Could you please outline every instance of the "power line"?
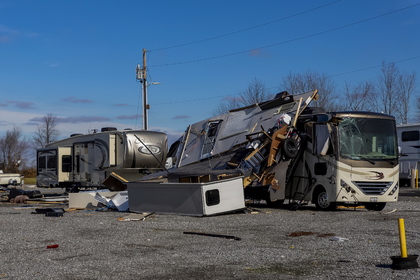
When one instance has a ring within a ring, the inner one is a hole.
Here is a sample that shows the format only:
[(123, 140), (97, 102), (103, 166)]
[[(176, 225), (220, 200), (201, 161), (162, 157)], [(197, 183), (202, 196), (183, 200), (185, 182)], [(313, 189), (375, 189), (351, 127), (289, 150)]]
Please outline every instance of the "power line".
[(160, 51), (174, 48), (181, 47), (194, 44), (201, 43), (221, 38), (233, 35), (254, 29), (258, 28), (278, 22), (286, 20), (295, 17), (314, 11), (325, 7), (336, 3), (341, 1), (343, 0), (337, 0), (317, 7), (300, 12), (289, 16), (284, 17), (279, 19), (264, 23), (254, 26), (240, 30), (232, 32), (209, 38), (190, 42), (171, 46), (167, 47), (160, 48), (152, 50), (150, 51)]
[[(222, 95), (203, 98), (196, 99), (182, 100), (152, 104), (153, 106), (162, 105), (175, 104), (193, 102), (199, 101), (208, 100), (219, 98), (232, 96), (236, 96), (238, 94), (234, 95), (230, 94), (228, 95)], [(344, 72), (338, 74), (334, 74), (327, 76), (328, 78), (333, 77), (345, 75), (354, 73), (373, 69), (377, 68), (382, 67), (382, 63), (381, 65), (377, 65), (363, 68), (355, 70)], [(387, 63), (385, 64), (388, 65), (394, 63), (399, 63), (412, 60), (419, 59), (420, 55), (418, 56), (417, 56), (400, 60)], [(266, 89), (273, 89), (278, 87), (270, 87)]]
[(172, 66), (176, 65), (193, 63), (216, 59), (247, 53), (251, 51), (263, 49), (297, 41), (304, 39), (321, 35), (342, 29), (363, 23), (377, 19), (386, 16), (420, 5), (420, 2), (406, 7), (395, 10), (379, 15), (366, 19), (355, 22), (338, 27), (323, 31), (304, 36), (272, 44), (243, 51), (240, 51), (233, 53), (222, 55), (205, 58), (192, 60), (188, 61), (171, 63), (156, 65), (148, 66), (151, 67), (155, 67)]
[[(335, 74), (327, 76), (328, 77), (332, 77), (344, 75), (350, 74), (363, 71), (369, 70), (377, 68), (382, 67), (382, 63), (381, 65), (372, 66), (355, 70), (346, 72), (338, 73), (340, 74)], [(387, 63), (384, 65), (388, 65), (394, 63), (398, 63), (403, 62), (420, 58), (420, 56), (416, 56), (410, 58), (404, 59), (397, 61)]]

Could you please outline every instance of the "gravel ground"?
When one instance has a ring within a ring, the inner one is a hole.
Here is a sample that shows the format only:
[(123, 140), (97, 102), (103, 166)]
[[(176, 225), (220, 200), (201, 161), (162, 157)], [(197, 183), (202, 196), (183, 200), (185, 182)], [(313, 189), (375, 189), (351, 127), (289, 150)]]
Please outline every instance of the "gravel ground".
[[(401, 189), (400, 201), (388, 204), (382, 212), (368, 211), (362, 208), (354, 209), (340, 209), (330, 212), (317, 211), (310, 204), (295, 211), (288, 210), (286, 205), (281, 208), (268, 208), (264, 205), (253, 204), (246, 211), (209, 217), (195, 217), (171, 215), (153, 215), (142, 221), (122, 221), (118, 220), (133, 214), (113, 211), (66, 211), (62, 217), (47, 217), (42, 214), (31, 214), (35, 209), (23, 208), (21, 204), (0, 203), (1, 252), (0, 257), (0, 279), (197, 279), (416, 279), (420, 279), (420, 269), (393, 270), (391, 256), (401, 255), (398, 233), (398, 218), (404, 218), (408, 252), (411, 256), (420, 254), (420, 210), (419, 203), (420, 189)], [(198, 232), (234, 236), (241, 240), (199, 235), (184, 234), (184, 232)], [(47, 205), (30, 203), (35, 207), (68, 207), (60, 204)], [(343, 237), (344, 241), (332, 241), (332, 237)], [(47, 245), (59, 244), (58, 248), (47, 249)]]

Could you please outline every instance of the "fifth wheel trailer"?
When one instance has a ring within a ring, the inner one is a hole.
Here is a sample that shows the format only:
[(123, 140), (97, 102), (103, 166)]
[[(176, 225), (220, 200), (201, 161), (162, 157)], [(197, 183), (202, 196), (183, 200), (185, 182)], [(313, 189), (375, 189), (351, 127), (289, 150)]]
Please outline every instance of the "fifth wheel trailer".
[[(148, 174), (163, 170), (167, 152), (167, 135), (161, 132), (138, 130), (117, 130), (113, 128), (103, 128), (100, 132), (88, 134), (79, 134), (50, 144), (43, 148), (37, 149), (37, 187), (62, 187), (68, 189), (74, 187), (90, 187), (105, 188), (104, 182), (112, 173), (127, 180), (137, 180)], [(112, 190), (122, 190), (117, 186), (107, 186)]]

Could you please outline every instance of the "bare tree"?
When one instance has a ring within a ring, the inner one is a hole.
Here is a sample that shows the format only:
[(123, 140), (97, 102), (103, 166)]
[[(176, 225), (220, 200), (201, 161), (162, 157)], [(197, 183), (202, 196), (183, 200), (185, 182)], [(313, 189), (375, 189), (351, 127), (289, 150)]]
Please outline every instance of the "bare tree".
[(243, 103), (242, 104), (243, 106), (247, 106), (253, 104), (260, 103), (267, 100), (269, 97), (269, 95), (265, 86), (262, 82), (255, 78), (253, 82), (249, 84), (247, 89), (239, 94), (240, 98), (239, 101)]
[(382, 62), (381, 74), (379, 78), (379, 93), (381, 109), (384, 114), (394, 115), (397, 110), (397, 106), (401, 106), (398, 101), (397, 88), (397, 83), (399, 74), (399, 70), (396, 68), (395, 63), (388, 63)]
[(400, 101), (400, 106), (397, 107), (397, 114), (396, 114), (399, 120), (404, 124), (408, 123), (410, 101), (412, 95), (415, 90), (416, 78), (416, 74), (417, 73), (413, 72), (410, 74), (404, 73), (399, 76), (398, 79), (398, 93)]
[(382, 65), (381, 75), (379, 79), (379, 92), (381, 109), (385, 114), (394, 115), (399, 123), (407, 123), (408, 119), (411, 96), (415, 90), (416, 73), (414, 71), (410, 74), (404, 73), (400, 73), (399, 69), (395, 65), (395, 63), (387, 63), (383, 62)]
[(50, 143), (57, 141), (60, 134), (59, 130), (55, 127), (57, 127), (57, 117), (51, 114), (47, 114), (41, 118), (41, 122), (37, 127), (37, 132), (36, 130), (35, 135), (33, 138), (34, 145), (38, 148), (42, 147), (43, 148)]
[(288, 91), (291, 95), (303, 93), (317, 89), (319, 93), (319, 99), (314, 102), (315, 106), (321, 107), (328, 111), (334, 111), (339, 109), (337, 102), (339, 96), (335, 92), (335, 86), (332, 80), (324, 74), (320, 74), (316, 72), (308, 71), (303, 74), (297, 74), (289, 73), (287, 76), (283, 77), (282, 90)]
[(354, 111), (377, 111), (377, 99), (375, 85), (371, 82), (363, 82), (356, 86), (352, 86), (346, 83), (345, 88), (344, 94), (346, 101), (345, 107), (349, 110)]
[(20, 162), (23, 158), (25, 153), (29, 147), (28, 142), (24, 139), (21, 131), (18, 127), (14, 127), (12, 131), (7, 131), (5, 135), (0, 138), (0, 168), (5, 172), (17, 173), (18, 172)]
[(417, 96), (416, 99), (416, 109), (415, 120), (418, 122), (420, 122), (420, 96)]
[(240, 92), (238, 98), (232, 98), (225, 102), (219, 104), (217, 108), (213, 111), (213, 115), (215, 116), (227, 113), (228, 112), (233, 109), (246, 106), (253, 104), (260, 103), (269, 99), (269, 95), (265, 86), (260, 80), (254, 78), (254, 81), (249, 84), (246, 90)]
[(219, 103), (218, 107), (212, 111), (213, 116), (216, 116), (228, 113), (231, 110), (241, 107), (242, 102), (241, 104), (238, 100), (238, 98), (230, 98), (225, 102)]

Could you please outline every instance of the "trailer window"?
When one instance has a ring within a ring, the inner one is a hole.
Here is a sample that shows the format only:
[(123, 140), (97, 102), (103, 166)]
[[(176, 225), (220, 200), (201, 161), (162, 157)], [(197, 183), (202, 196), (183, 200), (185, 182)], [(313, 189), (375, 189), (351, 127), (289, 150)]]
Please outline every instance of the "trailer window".
[(38, 170), (42, 170), (46, 168), (46, 157), (44, 156), (42, 156), (38, 158)]
[(45, 157), (47, 158), (47, 170), (50, 171), (56, 171), (57, 164), (56, 160), (56, 156), (54, 155), (49, 156)]
[(213, 149), (215, 144), (215, 140), (220, 126), (221, 121), (212, 121), (208, 123), (205, 135), (202, 151), (201, 159), (203, 159), (211, 156), (211, 153)]
[(62, 172), (71, 172), (72, 170), (72, 164), (71, 166), (72, 157), (69, 155), (63, 155), (62, 158)]
[(420, 132), (418, 131), (403, 131), (401, 135), (401, 138), (403, 142), (410, 141), (419, 141), (420, 139)]

